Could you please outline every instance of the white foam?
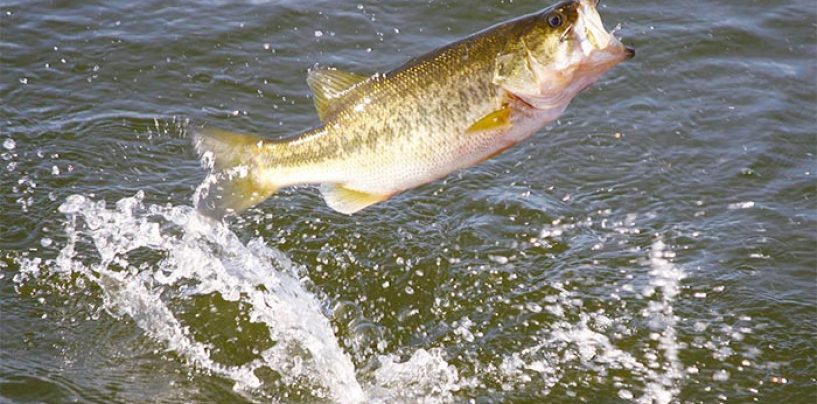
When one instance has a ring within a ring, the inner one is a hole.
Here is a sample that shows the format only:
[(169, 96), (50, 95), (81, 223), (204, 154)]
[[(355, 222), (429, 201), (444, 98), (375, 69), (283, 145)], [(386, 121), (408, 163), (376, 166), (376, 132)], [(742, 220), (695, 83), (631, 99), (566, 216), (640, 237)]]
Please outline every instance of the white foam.
[[(659, 238), (653, 242), (647, 257), (631, 272), (639, 277), (625, 277), (618, 293), (630, 306), (614, 313), (616, 305), (593, 311), (586, 296), (558, 282), (549, 285), (557, 292), (519, 306), (528, 315), (549, 316), (549, 322), (516, 352), (503, 354), (496, 363), (468, 362), (454, 366), (447, 362), (445, 348), (397, 348), (400, 354), (363, 354), (352, 344), (346, 346), (366, 370), (356, 370), (350, 355), (341, 348), (318, 298), (300, 283), (304, 273), (281, 252), (267, 245), (261, 238), (244, 243), (222, 224), (200, 216), (189, 206), (145, 206), (142, 193), (120, 200), (112, 207), (79, 194), (70, 197), (58, 208), (68, 219), (65, 230), (66, 241), (53, 265), (45, 265), (40, 257), (21, 261), (20, 279), (40, 276), (41, 269), (78, 275), (102, 289), (104, 308), (114, 316), (130, 318), (142, 331), (187, 361), (194, 368), (232, 380), (237, 391), (265, 388), (255, 371), (266, 367), (276, 372), (284, 385), (306, 389), (315, 397), (333, 402), (447, 402), (461, 399), (456, 393), (469, 388), (481, 389), (497, 380), (502, 390), (524, 389), (531, 382), (545, 396), (568, 376), (571, 382), (592, 384), (609, 379), (613, 369), (635, 376), (615, 386), (619, 398), (644, 403), (668, 403), (677, 399), (683, 379), (689, 371), (681, 364), (673, 305), (680, 294), (685, 272), (671, 261), (675, 253)], [(182, 299), (213, 294), (246, 307), (251, 322), (265, 326), (276, 344), (245, 363), (225, 365), (211, 355), (212, 344), (195, 339), (167, 297)], [(619, 220), (595, 223), (591, 220), (568, 224), (556, 222), (542, 230), (541, 238), (573, 239), (575, 232), (595, 226), (611, 234), (611, 239), (636, 234), (635, 215)], [(465, 315), (449, 327), (456, 349), (481, 343), (485, 325)], [(650, 338), (635, 347), (619, 345), (621, 334), (635, 333), (644, 320), (648, 321)], [(160, 257), (143, 266), (128, 262), (134, 251), (146, 249)], [(707, 325), (700, 321), (694, 326), (702, 331)], [(725, 374), (717, 374), (714, 381), (722, 381)]]
[[(650, 302), (645, 314), (650, 320), (652, 329), (657, 330), (658, 349), (662, 352), (663, 362), (656, 359), (646, 365), (651, 369), (664, 369), (663, 373), (656, 370), (650, 370), (647, 374), (648, 381), (644, 395), (638, 401), (644, 403), (668, 403), (680, 393), (679, 383), (685, 376), (683, 365), (678, 357), (679, 345), (677, 338), (676, 325), (679, 319), (673, 312), (673, 303), (680, 290), (680, 283), (686, 276), (684, 271), (670, 262), (667, 258), (674, 257), (674, 254), (661, 239), (657, 239), (652, 245), (650, 255), (650, 287), (660, 292), (660, 300)], [(657, 353), (648, 352), (652, 358), (658, 358)]]
[(733, 203), (728, 205), (728, 209), (731, 210), (751, 209), (751, 208), (755, 207), (755, 202), (753, 201), (746, 201), (748, 202)]
[[(114, 316), (131, 318), (144, 332), (184, 358), (195, 367), (233, 380), (237, 390), (258, 388), (262, 383), (254, 373), (264, 366), (279, 373), (284, 384), (307, 382), (315, 395), (337, 402), (362, 402), (365, 398), (350, 357), (340, 348), (328, 320), (323, 314), (318, 300), (297, 281), (296, 268), (283, 254), (258, 240), (244, 244), (223, 225), (201, 216), (190, 207), (144, 206), (141, 192), (135, 197), (118, 200), (114, 209), (107, 209), (104, 202), (96, 202), (80, 195), (71, 196), (58, 209), (68, 217), (66, 232), (68, 240), (55, 262), (54, 271), (81, 274), (98, 285), (103, 292), (104, 308)], [(214, 293), (229, 301), (240, 300), (249, 305), (250, 322), (266, 325), (275, 346), (259, 353), (260, 359), (234, 366), (219, 363), (210, 356), (210, 344), (196, 341), (167, 302), (167, 293), (180, 298)], [(127, 263), (128, 253), (145, 248), (165, 255), (158, 264), (136, 270)], [(92, 241), (96, 259), (90, 259), (85, 251), (79, 258), (78, 243)], [(39, 267), (38, 263), (31, 262), (26, 268)]]
[[(505, 390), (512, 390), (535, 379), (543, 386), (541, 393), (546, 396), (559, 383), (567, 395), (571, 394), (569, 387), (563, 384), (563, 377), (573, 370), (579, 369), (585, 374), (603, 378), (615, 369), (630, 373), (641, 385), (618, 384), (620, 398), (640, 403), (670, 403), (678, 396), (685, 371), (678, 355), (680, 347), (675, 328), (679, 319), (673, 312), (673, 304), (680, 291), (680, 282), (685, 276), (684, 271), (667, 260), (675, 254), (659, 238), (651, 247), (649, 260), (645, 261), (648, 271), (647, 294), (631, 294), (636, 298), (647, 299), (646, 308), (639, 313), (650, 321), (650, 342), (631, 351), (616, 346), (618, 330), (626, 329), (636, 320), (625, 313), (607, 315), (604, 311), (584, 312), (581, 303), (572, 292), (559, 285), (552, 285), (559, 290), (558, 295), (549, 297), (547, 311), (558, 318), (542, 330), (537, 343), (516, 353), (506, 355), (498, 366), (489, 370), (499, 374)], [(621, 290), (636, 290), (630, 284)]]
[[(393, 354), (369, 358), (376, 364), (367, 367), (367, 380), (374, 379), (365, 388), (360, 382), (350, 355), (341, 348), (319, 300), (301, 284), (304, 273), (281, 252), (267, 245), (259, 238), (243, 243), (223, 224), (200, 215), (192, 207), (147, 205), (143, 203), (144, 194), (140, 192), (133, 197), (121, 199), (110, 209), (104, 201), (95, 201), (83, 195), (72, 195), (58, 208), (67, 218), (65, 229), (66, 241), (55, 260), (48, 262), (38, 257), (20, 260), (21, 268), (15, 280), (18, 284), (44, 275), (42, 271), (75, 275), (98, 286), (102, 293), (102, 308), (116, 318), (131, 318), (144, 333), (184, 359), (195, 369), (232, 380), (236, 390), (249, 392), (267, 387), (255, 372), (268, 367), (280, 376), (280, 383), (306, 391), (317, 398), (342, 403), (410, 401), (439, 402), (451, 401), (455, 392), (467, 383), (459, 379), (457, 369), (447, 363), (443, 349), (417, 349), (406, 361)], [(170, 301), (215, 294), (229, 302), (239, 302), (246, 308), (251, 323), (265, 325), (275, 345), (258, 353), (256, 358), (237, 365), (222, 363), (212, 357), (213, 344), (195, 338)], [(150, 250), (157, 258), (145, 263), (130, 257)]]
[(473, 386), (476, 382), (470, 379), (461, 379), (456, 368), (446, 362), (444, 351), (438, 348), (429, 350), (421, 349), (416, 350), (408, 360), (402, 361), (395, 355), (382, 355), (377, 358), (381, 366), (374, 372), (375, 384), (367, 392), (370, 403), (421, 402), (430, 404), (452, 402), (455, 398), (453, 393), (463, 388)]

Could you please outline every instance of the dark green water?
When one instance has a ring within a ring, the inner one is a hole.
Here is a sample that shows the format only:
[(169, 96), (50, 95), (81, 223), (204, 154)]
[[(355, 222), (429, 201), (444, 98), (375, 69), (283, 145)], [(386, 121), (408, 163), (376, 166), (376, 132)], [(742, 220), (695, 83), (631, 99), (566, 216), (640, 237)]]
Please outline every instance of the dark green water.
[(368, 73), (383, 70), (501, 20), (545, 7), (543, 2), (425, 2), (27, 1), (0, 0), (0, 402), (290, 401), (565, 402), (816, 402), (817, 388), (817, 8), (811, 0), (773, 1), (605, 2), (601, 12), (608, 26), (622, 23), (621, 37), (639, 50), (636, 58), (611, 71), (594, 89), (578, 97), (560, 121), (500, 157), (349, 217), (331, 212), (313, 188), (288, 189), (226, 226), (203, 224), (189, 208), (191, 196), (205, 175), (184, 135), (187, 119), (205, 120), (222, 127), (281, 138), (317, 123), (305, 81), (306, 69), (317, 63)]

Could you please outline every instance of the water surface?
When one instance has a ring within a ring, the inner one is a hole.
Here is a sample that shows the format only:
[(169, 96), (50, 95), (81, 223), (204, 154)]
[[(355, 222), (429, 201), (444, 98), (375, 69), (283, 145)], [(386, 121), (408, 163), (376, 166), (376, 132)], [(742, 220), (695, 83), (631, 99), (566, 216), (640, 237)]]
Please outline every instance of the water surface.
[(527, 402), (620, 401), (624, 402), (813, 401), (817, 398), (817, 203), (817, 141), (817, 10), (810, 1), (604, 2), (602, 16), (639, 53), (577, 98), (560, 120), (497, 159), (412, 191), (350, 217), (329, 210), (315, 188), (288, 189), (225, 226), (204, 221), (190, 209), (192, 192), (205, 176), (185, 134), (189, 120), (202, 120), (229, 129), (283, 138), (318, 123), (305, 82), (306, 70), (317, 63), (365, 73), (382, 71), (494, 23), (545, 7), (541, 1), (407, 2), (46, 1), (0, 1), (0, 398), (12, 401), (134, 402), (138, 401), (355, 402), (430, 401)]

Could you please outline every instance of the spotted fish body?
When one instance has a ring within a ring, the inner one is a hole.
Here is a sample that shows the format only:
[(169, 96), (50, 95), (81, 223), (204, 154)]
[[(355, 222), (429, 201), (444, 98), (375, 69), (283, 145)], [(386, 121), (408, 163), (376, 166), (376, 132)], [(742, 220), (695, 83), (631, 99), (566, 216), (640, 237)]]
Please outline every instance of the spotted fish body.
[(313, 69), (307, 80), (314, 94), (321, 125), (289, 139), (272, 140), (205, 127), (193, 131), (195, 146), (214, 171), (198, 196), (198, 208), (214, 216), (240, 212), (262, 201), (281, 187), (302, 184), (319, 184), (329, 206), (338, 211), (350, 214), (404, 191), (443, 177), (454, 171), (480, 163), (533, 134), (562, 113), (574, 96), (597, 80), (600, 75), (634, 54), (603, 28), (593, 0), (572, 0), (559, 3), (545, 10), (500, 24), (415, 59), (392, 71), (367, 77), (332, 69)]

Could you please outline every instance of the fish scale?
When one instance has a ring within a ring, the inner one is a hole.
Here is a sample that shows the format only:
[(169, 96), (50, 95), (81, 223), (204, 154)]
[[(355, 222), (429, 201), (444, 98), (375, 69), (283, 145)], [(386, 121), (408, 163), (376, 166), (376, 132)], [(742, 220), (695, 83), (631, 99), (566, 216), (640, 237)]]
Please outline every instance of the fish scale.
[(561, 2), (542, 11), (504, 22), (412, 60), (391, 71), (366, 77), (328, 68), (313, 68), (308, 79), (322, 124), (289, 139), (273, 140), (206, 127), (196, 129), (192, 136), (197, 150), (211, 162), (212, 173), (200, 191), (197, 204), (200, 210), (217, 217), (230, 213), (238, 213), (262, 201), (281, 187), (303, 184), (318, 184), (329, 206), (342, 213), (351, 214), (407, 190), (444, 177), (454, 171), (474, 165), (494, 156), (535, 133), (563, 112), (572, 98), (592, 84), (605, 72), (634, 54), (603, 28), (593, 0), (570, 0)]

